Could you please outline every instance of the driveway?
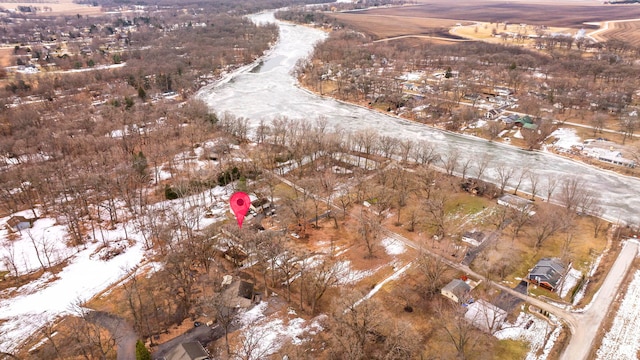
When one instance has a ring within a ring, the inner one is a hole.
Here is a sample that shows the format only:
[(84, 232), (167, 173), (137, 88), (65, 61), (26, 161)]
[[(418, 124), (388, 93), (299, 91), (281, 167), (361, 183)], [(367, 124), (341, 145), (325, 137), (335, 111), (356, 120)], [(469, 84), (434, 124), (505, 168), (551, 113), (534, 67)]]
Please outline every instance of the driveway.
[(138, 337), (135, 331), (131, 325), (123, 319), (113, 314), (100, 311), (91, 311), (88, 315), (88, 320), (97, 324), (107, 329), (115, 339), (117, 346), (117, 360), (129, 360), (136, 359), (135, 347)]

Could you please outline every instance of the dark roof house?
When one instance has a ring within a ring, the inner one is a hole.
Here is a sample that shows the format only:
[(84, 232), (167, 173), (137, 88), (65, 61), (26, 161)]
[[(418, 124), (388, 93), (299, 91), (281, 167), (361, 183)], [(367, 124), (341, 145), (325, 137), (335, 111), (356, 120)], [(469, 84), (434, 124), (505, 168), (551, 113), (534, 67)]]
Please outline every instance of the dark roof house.
[(542, 258), (528, 274), (527, 279), (530, 283), (533, 283), (551, 291), (555, 291), (561, 283), (566, 268), (558, 258)]
[(209, 360), (211, 359), (209, 355), (199, 342), (195, 341), (196, 342), (190, 342), (182, 343), (173, 349), (167, 354), (166, 359), (169, 360)]

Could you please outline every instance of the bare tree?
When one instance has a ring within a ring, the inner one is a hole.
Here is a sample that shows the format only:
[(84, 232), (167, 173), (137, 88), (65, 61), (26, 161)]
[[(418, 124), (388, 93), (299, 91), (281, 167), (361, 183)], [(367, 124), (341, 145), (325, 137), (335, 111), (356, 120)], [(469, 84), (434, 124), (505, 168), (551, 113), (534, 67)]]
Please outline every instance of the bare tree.
[(535, 196), (536, 197), (539, 190), (539, 176), (535, 173), (530, 171), (529, 173), (528, 171), (531, 196), (531, 200), (535, 200)]
[(517, 169), (516, 174), (515, 173), (516, 182), (514, 190), (514, 194), (516, 194), (522, 183), (525, 178), (529, 174), (529, 170), (525, 167)]
[(417, 262), (417, 268), (421, 275), (425, 277), (425, 281), (420, 284), (423, 288), (423, 293), (426, 298), (430, 298), (439, 293), (439, 289), (444, 285), (444, 281), (450, 269), (448, 265), (439, 257), (435, 257), (428, 253), (422, 252), (419, 256)]
[(513, 176), (514, 176), (515, 170), (514, 168), (505, 164), (500, 164), (495, 170), (497, 175), (500, 188), (500, 194), (503, 194), (506, 187)]
[(438, 321), (440, 328), (454, 348), (458, 359), (468, 359), (470, 355), (478, 343), (482, 335), (480, 331), (469, 321), (464, 316), (465, 308), (451, 301), (442, 298), (438, 303), (439, 312), (441, 315)]
[(232, 359), (243, 360), (266, 359), (275, 349), (272, 343), (264, 340), (269, 334), (256, 327), (250, 326), (242, 330), (239, 343), (234, 350), (232, 355)]
[(306, 280), (306, 290), (307, 301), (311, 306), (311, 313), (314, 314), (316, 313), (319, 300), (321, 299), (328, 289), (338, 284), (339, 280), (339, 268), (335, 266), (335, 264), (332, 260), (325, 259), (321, 263), (307, 271)]
[(456, 170), (459, 161), (460, 155), (459, 151), (456, 149), (452, 149), (447, 153), (447, 157), (446, 158), (442, 160), (445, 171), (447, 175), (452, 176)]
[(484, 174), (490, 163), (491, 159), (491, 157), (486, 153), (485, 153), (478, 159), (477, 157), (476, 168), (476, 178), (480, 179), (481, 180)]
[(538, 210), (533, 218), (533, 222), (530, 228), (531, 234), (534, 240), (534, 247), (538, 250), (544, 242), (556, 233), (561, 230), (566, 226), (566, 222), (562, 216), (558, 216), (558, 213), (549, 208), (540, 208)]
[(365, 245), (367, 249), (367, 257), (371, 258), (375, 257), (375, 251), (379, 242), (382, 231), (382, 227), (379, 221), (367, 215), (366, 213), (362, 212), (358, 219), (359, 221), (358, 232)]
[(551, 197), (556, 189), (559, 182), (559, 181), (558, 177), (552, 174), (548, 174), (546, 178), (546, 201), (549, 202)]

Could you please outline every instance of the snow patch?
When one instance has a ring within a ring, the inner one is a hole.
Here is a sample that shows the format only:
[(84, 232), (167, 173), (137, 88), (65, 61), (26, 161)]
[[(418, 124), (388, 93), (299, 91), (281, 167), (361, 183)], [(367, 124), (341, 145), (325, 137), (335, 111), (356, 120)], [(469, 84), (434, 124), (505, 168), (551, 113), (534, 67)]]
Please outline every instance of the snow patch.
[(386, 253), (390, 255), (399, 255), (405, 252), (406, 250), (405, 245), (401, 242), (392, 238), (386, 238), (382, 239), (381, 244), (385, 249)]
[(622, 360), (627, 359), (631, 360), (636, 359), (640, 349), (640, 317), (636, 315), (640, 312), (640, 269), (634, 273), (633, 279), (631, 282), (617, 312), (611, 327), (604, 337), (601, 345), (596, 354), (596, 359), (609, 360)]
[(582, 144), (580, 137), (576, 134), (575, 129), (559, 128), (552, 132), (550, 136), (557, 138), (553, 145), (558, 148), (569, 150), (573, 146)]
[(493, 335), (502, 340), (507, 339), (520, 340), (528, 342), (530, 347), (525, 360), (543, 360), (547, 358), (557, 339), (561, 331), (561, 327), (551, 325), (546, 321), (537, 317), (533, 314), (521, 312), (514, 323), (504, 323), (501, 329)]

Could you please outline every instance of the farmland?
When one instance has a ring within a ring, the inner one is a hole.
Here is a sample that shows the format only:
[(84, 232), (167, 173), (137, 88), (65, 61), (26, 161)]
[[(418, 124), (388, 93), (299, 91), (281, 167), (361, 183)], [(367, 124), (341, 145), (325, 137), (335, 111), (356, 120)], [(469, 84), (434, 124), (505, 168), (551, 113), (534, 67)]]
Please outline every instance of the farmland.
[(97, 6), (90, 6), (76, 3), (72, 0), (42, 1), (44, 2), (16, 2), (3, 0), (5, 1), (0, 1), (0, 8), (13, 9), (21, 6), (30, 7), (34, 7), (38, 9), (38, 14), (43, 15), (59, 16), (60, 15), (97, 15), (102, 12), (101, 8)]
[(640, 18), (640, 6), (575, 5), (568, 3), (556, 5), (509, 2), (460, 1), (454, 7), (447, 1), (437, 0), (426, 4), (394, 8), (374, 9), (360, 12), (356, 14), (375, 15), (384, 15), (400, 17), (418, 17), (446, 19), (461, 21), (468, 21), (521, 23), (559, 27), (583, 28), (585, 22), (597, 22), (601, 21)]
[(640, 46), (640, 18), (628, 21), (613, 21), (606, 23), (602, 32), (599, 32), (597, 36), (599, 40), (603, 41), (612, 40), (619, 40), (624, 41), (635, 47)]

